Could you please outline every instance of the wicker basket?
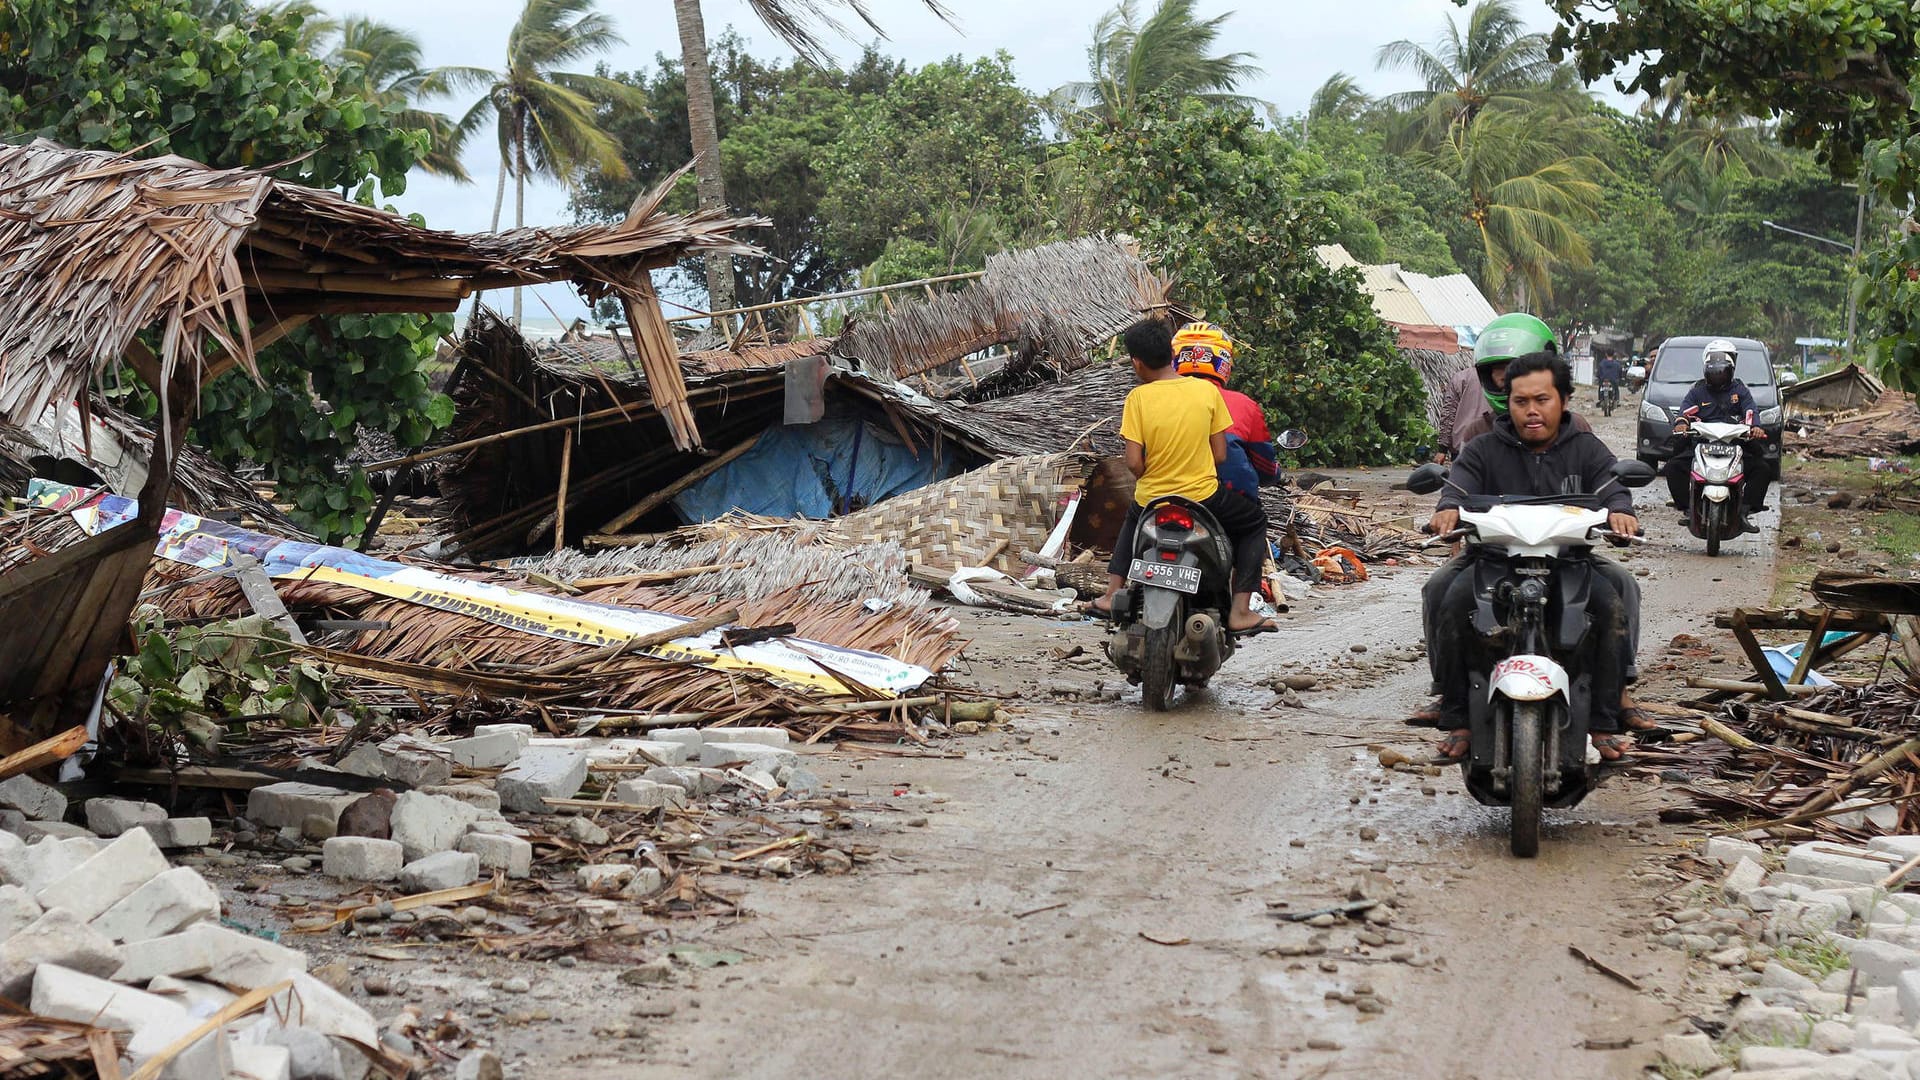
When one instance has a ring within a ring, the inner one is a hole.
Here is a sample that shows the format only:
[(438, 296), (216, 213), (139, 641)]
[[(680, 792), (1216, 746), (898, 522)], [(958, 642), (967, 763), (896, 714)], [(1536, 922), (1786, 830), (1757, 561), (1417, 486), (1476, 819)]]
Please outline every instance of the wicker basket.
[(1095, 459), (1079, 454), (1047, 454), (1004, 459), (968, 473), (887, 500), (867, 510), (831, 521), (822, 529), (822, 537), (839, 544), (898, 542), (915, 562), (938, 568), (987, 565), (1012, 573), (1024, 571), (1018, 552), (1041, 549), (1071, 496), (1081, 490)]

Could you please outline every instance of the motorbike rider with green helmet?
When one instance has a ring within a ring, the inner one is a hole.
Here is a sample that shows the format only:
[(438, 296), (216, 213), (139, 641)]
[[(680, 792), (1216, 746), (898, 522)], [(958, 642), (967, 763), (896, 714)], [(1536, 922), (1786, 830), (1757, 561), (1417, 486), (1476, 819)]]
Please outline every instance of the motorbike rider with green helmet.
[[(1560, 353), (1551, 329), (1535, 316), (1518, 312), (1500, 316), (1488, 323), (1476, 340), (1474, 365), (1456, 375), (1443, 394), (1438, 433), (1445, 448), (1445, 458), (1454, 458), (1474, 438), (1491, 431), (1497, 417), (1507, 413), (1506, 367), (1516, 357), (1538, 352)], [(1591, 424), (1578, 413), (1571, 414), (1571, 422), (1576, 430), (1591, 432)]]

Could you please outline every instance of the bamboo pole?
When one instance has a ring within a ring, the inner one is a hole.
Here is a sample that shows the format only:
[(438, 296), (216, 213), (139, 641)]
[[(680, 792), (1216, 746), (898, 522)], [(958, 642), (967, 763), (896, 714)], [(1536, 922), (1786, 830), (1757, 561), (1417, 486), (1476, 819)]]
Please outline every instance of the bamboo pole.
[(563, 674), (585, 666), (616, 658), (625, 653), (664, 644), (684, 638), (695, 637), (738, 620), (741, 614), (737, 608), (730, 608), (662, 631), (639, 636), (604, 646), (534, 668), (529, 674), (536, 676), (549, 676)]
[(735, 562), (708, 564), (684, 567), (672, 570), (639, 572), (625, 575), (578, 579), (568, 584), (577, 590), (581, 590), (616, 585), (648, 585), (665, 583), (709, 573), (728, 571), (747, 568), (750, 564), (744, 560)]
[(660, 490), (650, 494), (604, 525), (599, 533), (587, 537), (585, 543), (589, 545), (604, 544), (610, 537), (696, 483), (711, 475), (746, 453), (756, 445), (763, 432), (755, 432), (730, 449), (683, 475)]
[(0, 781), (67, 759), (83, 748), (88, 740), (85, 726), (76, 726), (15, 753), (0, 759)]
[[(1688, 686), (1693, 688), (1719, 691), (1736, 694), (1747, 694), (1765, 696), (1769, 693), (1768, 688), (1761, 683), (1692, 676), (1688, 676), (1685, 681)], [(1810, 696), (1821, 692), (1822, 687), (1790, 685), (1783, 685), (1782, 689), (1786, 694), (1794, 696)]]
[(1803, 811), (1821, 809), (1834, 804), (1861, 782), (1875, 778), (1920, 749), (1920, 738), (1908, 740), (1859, 766), (1844, 780), (1828, 789), (1804, 805)]
[(891, 292), (950, 282), (979, 279), (985, 277), (985, 270), (940, 276), (904, 282), (770, 302), (752, 306), (725, 309), (708, 313), (697, 313), (666, 318), (669, 323), (683, 322), (757, 313), (781, 308), (874, 295), (885, 295)]
[(575, 436), (569, 432), (563, 442), (558, 491), (556, 495), (556, 511), (553, 550), (556, 554), (564, 550), (568, 490), (570, 481), (571, 466)]

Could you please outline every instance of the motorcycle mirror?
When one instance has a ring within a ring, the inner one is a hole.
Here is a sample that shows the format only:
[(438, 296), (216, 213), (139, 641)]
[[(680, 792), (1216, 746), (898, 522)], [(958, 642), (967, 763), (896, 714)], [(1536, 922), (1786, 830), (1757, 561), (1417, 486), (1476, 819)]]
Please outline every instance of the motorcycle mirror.
[(1650, 465), (1636, 459), (1630, 460), (1616, 461), (1611, 470), (1613, 476), (1624, 486), (1631, 488), (1642, 487), (1652, 482), (1657, 476), (1656, 470)]
[(1296, 450), (1304, 446), (1309, 441), (1306, 433), (1297, 429), (1288, 429), (1283, 431), (1277, 436), (1276, 443), (1279, 448), (1286, 450)]
[(1434, 463), (1420, 465), (1410, 474), (1406, 483), (1407, 489), (1416, 494), (1430, 494), (1438, 491), (1444, 486), (1450, 471), (1444, 466)]

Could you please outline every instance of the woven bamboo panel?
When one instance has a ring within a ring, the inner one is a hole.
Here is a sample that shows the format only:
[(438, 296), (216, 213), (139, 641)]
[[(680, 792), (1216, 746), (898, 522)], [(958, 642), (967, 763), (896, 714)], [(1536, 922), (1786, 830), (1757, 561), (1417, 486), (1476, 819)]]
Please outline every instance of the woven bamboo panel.
[(1085, 455), (1051, 454), (1007, 458), (954, 478), (888, 500), (868, 510), (832, 521), (823, 530), (823, 537), (842, 544), (893, 542), (904, 548), (915, 562), (939, 568), (988, 565), (1011, 573), (1025, 568), (1018, 558), (1020, 550), (1040, 550), (1071, 496), (1082, 488), (1093, 460)]

